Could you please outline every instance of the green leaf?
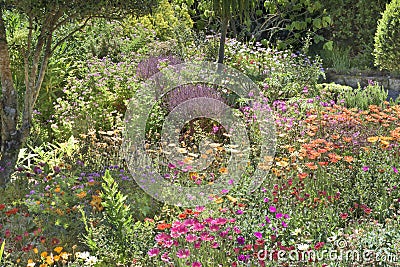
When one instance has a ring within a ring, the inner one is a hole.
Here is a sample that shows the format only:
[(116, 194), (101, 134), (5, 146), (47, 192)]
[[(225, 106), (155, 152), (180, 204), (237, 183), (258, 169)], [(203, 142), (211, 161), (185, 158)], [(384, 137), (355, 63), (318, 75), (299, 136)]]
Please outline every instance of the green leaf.
[(4, 240), (0, 248), (0, 264), (2, 259), (2, 258), (5, 246), (5, 242), (6, 244), (5, 240)]
[(332, 51), (333, 49), (333, 41), (329, 41), (327, 42), (323, 45), (323, 49), (328, 51)]

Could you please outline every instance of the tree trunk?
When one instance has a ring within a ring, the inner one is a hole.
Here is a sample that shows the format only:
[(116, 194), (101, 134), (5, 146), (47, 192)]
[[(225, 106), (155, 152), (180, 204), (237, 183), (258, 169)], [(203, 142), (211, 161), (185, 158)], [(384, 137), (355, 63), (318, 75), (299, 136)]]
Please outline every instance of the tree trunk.
[(10, 62), (10, 58), (6, 36), (5, 24), (4, 24), (2, 11), (0, 8), (0, 80), (2, 91), (0, 104), (1, 126), (0, 151), (1, 155), (0, 164), (0, 187), (5, 187), (9, 179), (15, 165), (21, 145), (20, 134), (17, 128), (18, 119), (17, 98), (17, 91), (16, 91), (13, 83)]
[(227, 32), (228, 27), (229, 19), (228, 17), (224, 17), (222, 20), (221, 31), (221, 35), (219, 47), (218, 59), (218, 63), (223, 64), (224, 58), (224, 48)]

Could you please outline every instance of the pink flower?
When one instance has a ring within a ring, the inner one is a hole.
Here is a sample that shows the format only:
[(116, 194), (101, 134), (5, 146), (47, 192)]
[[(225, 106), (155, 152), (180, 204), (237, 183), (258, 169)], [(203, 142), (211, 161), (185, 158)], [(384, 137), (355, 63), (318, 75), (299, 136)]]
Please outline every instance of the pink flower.
[(287, 223), (283, 221), (282, 220), (282, 225), (285, 229), (287, 227)]
[(216, 242), (215, 241), (212, 245), (212, 249), (213, 247), (214, 249), (219, 247), (219, 244)]
[(160, 252), (161, 251), (157, 248), (153, 248), (148, 251), (148, 255), (151, 257), (157, 256)]
[(202, 264), (199, 262), (197, 261), (192, 263), (192, 267), (202, 267)]
[(276, 213), (276, 218), (279, 219), (283, 217), (283, 214), (281, 213)]
[(193, 231), (197, 231), (195, 232), (199, 231), (202, 231), (205, 227), (206, 226), (200, 223), (195, 223), (193, 227)]
[(181, 249), (176, 253), (178, 254), (176, 254), (178, 258), (186, 258), (190, 256), (190, 250), (188, 249)]
[(211, 224), (213, 225), (210, 225), (209, 229), (211, 230), (209, 231), (215, 232), (219, 230), (220, 229), (219, 225), (215, 224)]
[(201, 246), (201, 241), (198, 241), (194, 243), (194, 247), (195, 249), (199, 249)]
[(270, 206), (269, 209), (269, 211), (273, 213), (276, 212), (276, 207), (274, 206)]
[(227, 223), (227, 219), (223, 218), (218, 218), (213, 222), (218, 225), (223, 225)]
[(186, 237), (186, 241), (190, 243), (195, 242), (198, 238), (196, 235), (192, 234), (188, 234)]
[(369, 167), (367, 166), (363, 166), (362, 169), (364, 172), (368, 171), (369, 169)]

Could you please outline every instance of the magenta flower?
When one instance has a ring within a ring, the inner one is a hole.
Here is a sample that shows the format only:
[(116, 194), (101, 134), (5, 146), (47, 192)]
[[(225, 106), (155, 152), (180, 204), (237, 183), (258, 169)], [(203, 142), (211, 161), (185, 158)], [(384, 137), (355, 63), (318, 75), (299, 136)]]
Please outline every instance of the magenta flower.
[(258, 232), (255, 232), (254, 234), (258, 239), (262, 239), (262, 233)]
[(270, 224), (271, 222), (271, 221), (267, 215), (265, 218), (267, 223)]
[(197, 261), (192, 263), (192, 267), (202, 267), (202, 264), (199, 262)]
[(367, 166), (363, 166), (362, 169), (364, 172), (368, 171), (369, 169), (369, 167)]
[(186, 237), (186, 241), (190, 243), (195, 242), (198, 238), (196, 235), (192, 234), (188, 234)]
[(241, 210), (237, 210), (236, 213), (237, 214), (239, 215), (243, 214), (243, 211)]
[(286, 222), (282, 221), (282, 226), (285, 228), (288, 226)]
[(153, 248), (148, 251), (148, 255), (151, 257), (157, 256), (160, 252), (161, 251), (157, 248)]
[(211, 247), (215, 249), (219, 247), (219, 246), (218, 242), (214, 242)]
[(264, 202), (266, 203), (270, 201), (269, 200), (268, 198), (264, 198)]
[(244, 245), (245, 243), (245, 238), (242, 236), (238, 236), (237, 239), (237, 243), (240, 245)]
[(219, 225), (215, 224), (211, 224), (213, 225), (210, 225), (209, 229), (211, 230), (209, 231), (215, 232), (219, 230), (220, 229)]
[(393, 171), (397, 174), (399, 172), (395, 166), (393, 166)]
[(186, 258), (190, 256), (190, 250), (188, 249), (181, 249), (176, 253), (178, 254), (176, 254), (178, 258)]
[(270, 206), (269, 209), (269, 211), (273, 213), (276, 212), (276, 207), (274, 206)]
[(283, 214), (281, 213), (276, 213), (276, 218), (279, 219), (283, 217)]

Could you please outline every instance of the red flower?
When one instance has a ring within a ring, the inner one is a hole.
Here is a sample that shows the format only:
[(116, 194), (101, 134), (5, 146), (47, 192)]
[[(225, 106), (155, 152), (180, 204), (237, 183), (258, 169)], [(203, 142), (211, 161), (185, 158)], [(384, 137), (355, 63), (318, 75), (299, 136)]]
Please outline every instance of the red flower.
[(323, 247), (325, 243), (323, 242), (320, 242), (316, 243), (317, 244), (313, 247), (317, 250), (318, 250)]
[(0, 211), (4, 209), (6, 206), (5, 204), (0, 204)]
[(18, 208), (14, 208), (10, 210), (5, 212), (6, 215), (9, 216), (16, 214), (18, 212)]
[(343, 213), (339, 215), (341, 216), (340, 217), (344, 220), (348, 217), (348, 214), (347, 213)]
[(54, 237), (51, 241), (52, 246), (53, 245), (56, 245), (60, 243), (59, 239), (55, 238)]

